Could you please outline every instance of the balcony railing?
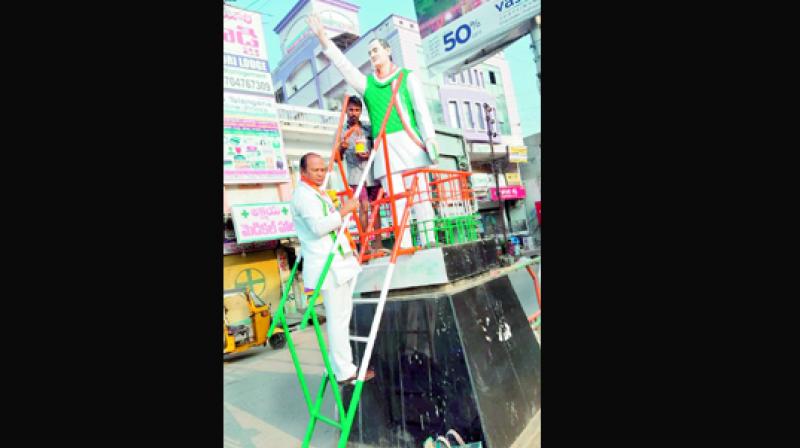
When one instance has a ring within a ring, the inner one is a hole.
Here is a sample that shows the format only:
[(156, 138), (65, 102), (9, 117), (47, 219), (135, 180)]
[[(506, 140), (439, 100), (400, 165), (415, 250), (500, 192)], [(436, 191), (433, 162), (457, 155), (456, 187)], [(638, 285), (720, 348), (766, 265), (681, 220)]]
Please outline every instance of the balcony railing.
[(276, 106), (278, 116), (282, 126), (294, 126), (304, 128), (315, 128), (327, 131), (336, 131), (340, 113), (338, 112), (279, 103)]
[[(283, 127), (288, 126), (298, 127), (308, 129), (316, 129), (328, 132), (336, 132), (340, 115), (340, 111), (329, 111), (321, 109), (305, 107), (281, 103), (277, 103), (276, 106), (278, 117)], [(369, 124), (369, 118), (365, 111), (361, 117), (361, 121), (366, 124)]]

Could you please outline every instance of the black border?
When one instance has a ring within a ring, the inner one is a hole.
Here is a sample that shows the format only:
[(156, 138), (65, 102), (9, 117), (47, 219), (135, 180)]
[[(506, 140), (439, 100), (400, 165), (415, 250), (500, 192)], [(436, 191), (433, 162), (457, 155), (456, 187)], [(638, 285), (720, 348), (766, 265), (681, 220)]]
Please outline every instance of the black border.
[(15, 315), (12, 347), (18, 367), (8, 374), (21, 403), (14, 411), (31, 444), (40, 445), (47, 438), (62, 445), (75, 439), (80, 446), (218, 446), (222, 439), (222, 358), (219, 348), (219, 321), (222, 286), (222, 176), (218, 151), (222, 140), (222, 4), (213, 2), (163, 2), (145, 5), (97, 4), (31, 5), (29, 12), (9, 8), (10, 48), (6, 106), (14, 122), (8, 129), (6, 173), (14, 198), (5, 204), (13, 223), (5, 250), (9, 305), (6, 316)]

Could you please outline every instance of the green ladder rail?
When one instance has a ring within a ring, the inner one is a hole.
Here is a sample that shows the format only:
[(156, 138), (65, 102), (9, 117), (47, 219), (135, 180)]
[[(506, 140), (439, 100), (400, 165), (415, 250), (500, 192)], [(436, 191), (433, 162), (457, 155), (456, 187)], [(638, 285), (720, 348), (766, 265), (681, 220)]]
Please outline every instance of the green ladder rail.
[[(299, 360), (285, 314), (285, 304), (292, 286), (302, 256), (298, 256), (284, 290), (276, 313), (267, 335), (268, 339), (272, 335), (276, 326), (281, 325), (286, 335), (287, 343), (309, 413), (310, 419), (302, 446), (304, 448), (309, 446), (317, 420), (339, 429), (341, 433), (338, 444), (338, 448), (345, 448), (347, 443), (363, 388), (366, 373), (372, 353), (383, 310), (393, 275), (399, 248), (401, 244), (401, 238), (396, 238), (387, 272), (370, 330), (370, 335), (366, 338), (351, 335), (350, 340), (367, 343), (354, 386), (354, 391), (346, 411), (330, 362), (325, 341), (320, 327), (314, 304), (333, 258), (329, 255), (301, 325), (307, 323), (306, 315), (310, 316), (322, 355), (326, 373), (323, 377), (316, 397), (313, 402)], [(322, 414), (320, 409), (326, 390), (330, 383), (338, 414), (344, 417), (344, 421), (337, 421)], [(402, 215), (400, 230), (408, 223), (411, 208), (409, 204)], [(415, 178), (411, 188), (411, 198), (417, 192), (418, 186)], [(375, 299), (360, 299), (365, 302), (375, 303)], [(351, 280), (353, 287), (358, 277)]]

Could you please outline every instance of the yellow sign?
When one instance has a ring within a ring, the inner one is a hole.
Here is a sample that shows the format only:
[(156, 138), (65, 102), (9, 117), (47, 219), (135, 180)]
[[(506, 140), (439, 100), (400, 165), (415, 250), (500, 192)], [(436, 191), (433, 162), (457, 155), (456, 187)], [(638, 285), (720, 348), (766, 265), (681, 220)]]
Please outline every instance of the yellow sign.
[(527, 147), (523, 146), (509, 146), (509, 162), (514, 163), (527, 163)]
[(249, 287), (256, 295), (266, 303), (270, 303), (274, 312), (279, 304), (281, 296), (281, 284), (280, 280), (278, 262), (273, 250), (267, 251), (228, 255), (223, 257), (223, 289), (229, 289)]
[(521, 179), (519, 173), (513, 172), (505, 174), (506, 180), (507, 185), (521, 185)]

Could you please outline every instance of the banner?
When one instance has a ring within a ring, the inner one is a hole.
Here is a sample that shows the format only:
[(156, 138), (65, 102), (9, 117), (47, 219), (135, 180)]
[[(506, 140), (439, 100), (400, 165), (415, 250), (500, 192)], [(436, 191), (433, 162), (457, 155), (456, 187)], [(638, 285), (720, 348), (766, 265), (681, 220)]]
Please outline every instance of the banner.
[[(522, 199), (526, 197), (526, 191), (524, 186), (508, 186), (506, 187), (500, 187), (501, 194), (502, 200), (517, 199)], [(498, 200), (497, 192), (497, 188), (490, 188), (490, 194), (491, 200), (495, 201)]]
[(509, 154), (509, 162), (514, 163), (528, 163), (527, 151), (527, 147), (523, 146), (508, 146)]
[(274, 95), (273, 85), (271, 76), (268, 72), (264, 72), (235, 68), (227, 66), (223, 68), (223, 89), (230, 91), (237, 91), (262, 95)]
[(519, 174), (520, 173), (512, 172), (508, 172), (510, 173), (505, 173), (506, 183), (506, 184), (510, 186), (513, 185), (521, 185), (521, 178)]
[(231, 211), (238, 244), (245, 243), (295, 237), (296, 235), (295, 227), (289, 203), (266, 203), (262, 204), (233, 205)]
[(228, 91), (223, 91), (223, 111), (225, 120), (232, 120), (238, 118), (248, 118), (253, 120), (273, 123), (277, 123), (277, 113), (274, 99), (270, 97), (253, 95)]
[(535, 16), (541, 14), (541, 0), (415, 0), (414, 4), (420, 31), (425, 59), (429, 69), (432, 73), (449, 72), (456, 72), (485, 60), (504, 47), (532, 30)]
[(227, 183), (285, 182), (289, 180), (287, 163), (283, 153), (280, 135), (277, 129), (261, 129), (255, 130), (224, 128), (223, 133), (223, 144), (224, 148), (223, 161), (224, 178)]
[(261, 15), (257, 13), (243, 10), (226, 5), (224, 6), (223, 35), (224, 44), (223, 51), (227, 54), (266, 61), (267, 59), (267, 49), (262, 24)]
[(230, 184), (277, 183), (290, 181), (289, 172), (284, 153), (271, 76), (268, 70), (267, 48), (260, 14), (231, 7), (226, 5), (224, 9), (223, 56), (223, 183)]

